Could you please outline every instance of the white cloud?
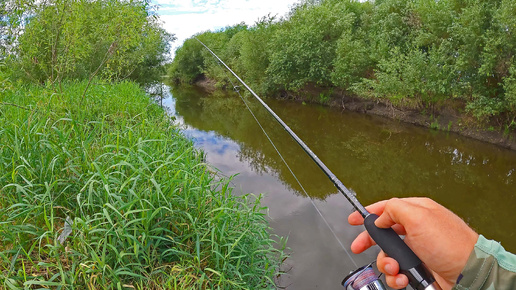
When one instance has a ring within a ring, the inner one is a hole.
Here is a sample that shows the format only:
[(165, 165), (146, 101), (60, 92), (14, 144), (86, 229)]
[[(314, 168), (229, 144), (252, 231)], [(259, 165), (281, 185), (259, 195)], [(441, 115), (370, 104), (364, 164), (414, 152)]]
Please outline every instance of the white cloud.
[(283, 16), (288, 12), (292, 5), (300, 0), (167, 0), (154, 0), (153, 2), (161, 7), (157, 12), (164, 23), (163, 27), (170, 33), (174, 33), (177, 38), (173, 45), (173, 50), (177, 49), (186, 39), (199, 32), (210, 30), (214, 30), (244, 22), (250, 25), (254, 24), (258, 19), (269, 14), (274, 15)]

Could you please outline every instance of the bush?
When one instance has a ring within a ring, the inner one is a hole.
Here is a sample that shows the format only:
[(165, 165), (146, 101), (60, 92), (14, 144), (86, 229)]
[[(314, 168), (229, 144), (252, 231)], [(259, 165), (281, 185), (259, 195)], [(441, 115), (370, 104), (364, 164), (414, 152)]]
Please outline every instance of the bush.
[(349, 27), (354, 22), (354, 14), (346, 11), (345, 3), (336, 2), (330, 2), (326, 5), (300, 4), (293, 12), (288, 20), (281, 23), (270, 43), (271, 47), (270, 63), (267, 69), (267, 74), (272, 83), (288, 90), (298, 90), (309, 84), (315, 84), (322, 87), (331, 85), (331, 76), (333, 60), (336, 50), (337, 42), (345, 28)]
[(152, 15), (147, 1), (122, 1), (112, 0), (78, 1), (59, 0), (43, 1), (20, 1), (8, 0), (4, 7), (16, 7), (18, 22), (9, 23), (6, 37), (11, 45), (10, 49), (4, 50), (4, 55), (8, 56), (9, 63), (15, 76), (28, 81), (40, 83), (49, 82), (53, 84), (58, 83), (65, 79), (83, 79), (98, 76), (109, 79), (130, 79), (144, 83), (161, 76), (161, 68), (168, 52), (169, 44), (174, 38), (159, 27), (158, 19)]

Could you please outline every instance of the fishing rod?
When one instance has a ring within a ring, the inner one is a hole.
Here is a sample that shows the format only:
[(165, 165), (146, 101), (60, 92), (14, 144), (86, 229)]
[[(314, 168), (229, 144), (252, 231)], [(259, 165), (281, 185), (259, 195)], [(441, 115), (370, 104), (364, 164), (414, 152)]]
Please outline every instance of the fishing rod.
[[(200, 43), (245, 87), (262, 105), (269, 113), (313, 160), (338, 189), (361, 215), (364, 219), (364, 226), (371, 237), (384, 252), (398, 262), (400, 268), (400, 272), (408, 277), (410, 286), (416, 290), (442, 290), (431, 273), (417, 256), (406, 244), (392, 228), (379, 228), (374, 224), (379, 215), (368, 212), (363, 205), (359, 202), (354, 193), (347, 188), (336, 176), (317, 156), (263, 100), (224, 62), (208, 47), (201, 41), (195, 37), (196, 40)], [(374, 287), (377, 285), (365, 286), (357, 289), (379, 289)], [(356, 273), (364, 270), (360, 269), (350, 274)], [(347, 280), (344, 279), (343, 286)]]

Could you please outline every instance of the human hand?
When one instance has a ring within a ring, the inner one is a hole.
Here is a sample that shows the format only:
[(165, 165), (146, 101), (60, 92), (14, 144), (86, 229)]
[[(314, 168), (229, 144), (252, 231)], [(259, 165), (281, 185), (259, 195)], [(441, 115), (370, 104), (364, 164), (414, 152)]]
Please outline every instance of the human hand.
[[(380, 217), (374, 222), (378, 228), (387, 228), (392, 227), (398, 234), (406, 236), (404, 241), (432, 272), (438, 284), (444, 289), (451, 289), (455, 284), (468, 259), (470, 254), (474, 247), (479, 235), (474, 231), (460, 218), (449, 210), (429, 198), (394, 198), (389, 200), (381, 201), (365, 208), (370, 212), (376, 214)], [(399, 264), (382, 251), (378, 255), (377, 262), (378, 270), (386, 275), (386, 281), (389, 286), (396, 289), (402, 289), (408, 285), (408, 278), (404, 275), (399, 273)], [(352, 253), (357, 254), (376, 244), (365, 230), (354, 241), (351, 246)], [(357, 211), (348, 216), (348, 222), (352, 225), (363, 225), (363, 218)]]

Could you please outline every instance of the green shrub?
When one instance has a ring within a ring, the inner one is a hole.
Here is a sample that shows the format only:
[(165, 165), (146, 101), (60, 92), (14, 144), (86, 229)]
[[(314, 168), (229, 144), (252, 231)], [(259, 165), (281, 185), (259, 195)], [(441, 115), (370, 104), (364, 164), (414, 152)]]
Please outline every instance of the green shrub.
[(154, 81), (163, 74), (162, 66), (169, 48), (169, 44), (174, 38), (161, 28), (157, 17), (154, 17), (147, 0), (125, 1), (111, 0), (77, 1), (60, 0), (42, 1), (27, 0), (23, 1), (7, 0), (0, 3), (0, 10), (8, 9), (9, 16), (14, 16), (5, 25), (6, 36), (2, 35), (2, 40), (9, 40), (10, 47), (0, 52), (7, 55), (13, 72), (17, 77), (28, 81), (40, 83), (49, 82), (53, 84), (68, 79), (83, 79), (95, 76), (112, 79), (130, 79), (143, 83)]
[(336, 1), (326, 1), (327, 5), (301, 4), (293, 10), (289, 19), (281, 23), (271, 41), (270, 63), (266, 73), (273, 83), (287, 90), (298, 90), (309, 84), (315, 84), (322, 87), (331, 85), (331, 76), (333, 60), (336, 52), (337, 42), (345, 28), (349, 27), (354, 22), (354, 14), (346, 10), (346, 2)]

